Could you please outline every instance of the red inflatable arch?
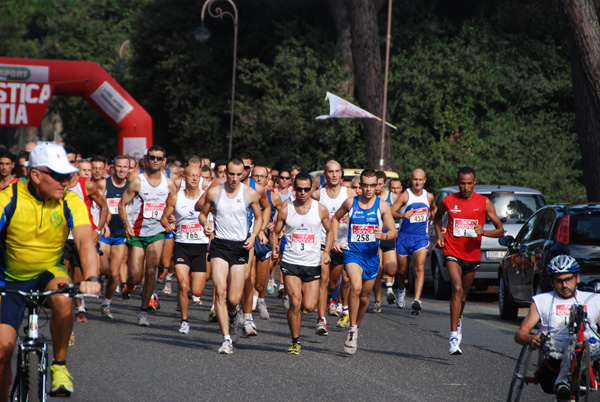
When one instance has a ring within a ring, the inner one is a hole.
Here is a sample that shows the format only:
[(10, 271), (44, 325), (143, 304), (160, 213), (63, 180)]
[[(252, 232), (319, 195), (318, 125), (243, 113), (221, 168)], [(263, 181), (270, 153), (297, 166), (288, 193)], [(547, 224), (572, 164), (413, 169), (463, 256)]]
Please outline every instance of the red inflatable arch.
[(82, 97), (114, 127), (118, 130), (118, 153), (141, 157), (146, 149), (152, 145), (152, 118), (98, 63), (85, 61), (49, 60), (0, 57), (0, 125), (11, 126), (32, 126), (33, 116), (41, 110), (42, 117), (52, 92), (57, 95)]

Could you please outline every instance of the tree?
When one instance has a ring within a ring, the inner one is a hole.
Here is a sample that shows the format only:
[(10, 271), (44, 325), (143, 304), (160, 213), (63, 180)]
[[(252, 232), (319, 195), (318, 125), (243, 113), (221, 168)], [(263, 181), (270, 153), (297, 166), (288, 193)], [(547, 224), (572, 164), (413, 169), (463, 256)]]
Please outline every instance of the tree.
[(575, 112), (577, 117), (576, 124), (581, 152), (583, 172), (583, 181), (586, 188), (589, 201), (600, 201), (600, 164), (598, 164), (598, 156), (600, 152), (600, 29), (596, 12), (592, 0), (562, 0), (563, 11), (568, 24), (569, 42), (571, 53), (571, 62)]

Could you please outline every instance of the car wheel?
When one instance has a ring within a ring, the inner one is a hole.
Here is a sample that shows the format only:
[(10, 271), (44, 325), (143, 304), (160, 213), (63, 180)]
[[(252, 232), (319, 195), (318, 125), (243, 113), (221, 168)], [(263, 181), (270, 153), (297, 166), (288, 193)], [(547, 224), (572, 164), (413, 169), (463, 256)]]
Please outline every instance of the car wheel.
[(499, 286), (499, 314), (502, 319), (513, 320), (517, 318), (518, 314), (518, 307), (514, 301), (510, 297), (508, 289), (506, 285), (504, 277), (500, 277)]
[(433, 279), (434, 295), (436, 299), (441, 300), (449, 300), (451, 295), (451, 286), (449, 282), (445, 281), (441, 272), (436, 258), (435, 262), (435, 266), (434, 270)]

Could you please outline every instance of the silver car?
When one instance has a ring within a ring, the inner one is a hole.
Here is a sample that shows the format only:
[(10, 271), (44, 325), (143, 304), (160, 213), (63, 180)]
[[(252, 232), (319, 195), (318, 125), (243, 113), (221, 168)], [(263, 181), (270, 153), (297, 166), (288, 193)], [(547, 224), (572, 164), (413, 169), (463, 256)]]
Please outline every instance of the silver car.
[[(493, 202), (496, 212), (502, 223), (505, 231), (505, 235), (515, 236), (530, 216), (541, 207), (547, 204), (545, 198), (539, 191), (529, 188), (500, 185), (476, 185), (474, 191), (489, 198)], [(508, 249), (498, 244), (498, 239), (483, 237), (481, 249), (481, 264), (475, 275), (473, 285), (479, 290), (487, 290), (488, 286), (498, 284), (498, 270), (499, 264)], [(430, 265), (435, 297), (439, 299), (449, 299), (451, 292), (450, 278), (443, 260), (443, 250), (435, 247), (437, 238), (433, 223), (431, 221), (428, 228), (430, 240), (427, 256), (426, 267)], [(441, 188), (434, 195), (434, 201), (439, 208), (445, 196), (458, 192), (458, 186)], [(493, 230), (493, 225), (488, 219), (483, 230)], [(445, 228), (447, 221), (447, 216), (444, 216), (443, 224)]]

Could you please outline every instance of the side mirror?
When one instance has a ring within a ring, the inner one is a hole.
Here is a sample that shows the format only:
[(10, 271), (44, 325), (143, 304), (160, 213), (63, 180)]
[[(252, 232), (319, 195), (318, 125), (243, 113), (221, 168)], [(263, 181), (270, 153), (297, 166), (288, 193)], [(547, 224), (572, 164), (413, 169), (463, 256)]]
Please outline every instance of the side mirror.
[(507, 235), (509, 236), (504, 236), (500, 238), (499, 239), (498, 241), (500, 245), (504, 246), (510, 249), (512, 248), (514, 244), (514, 240), (515, 240), (513, 236)]

